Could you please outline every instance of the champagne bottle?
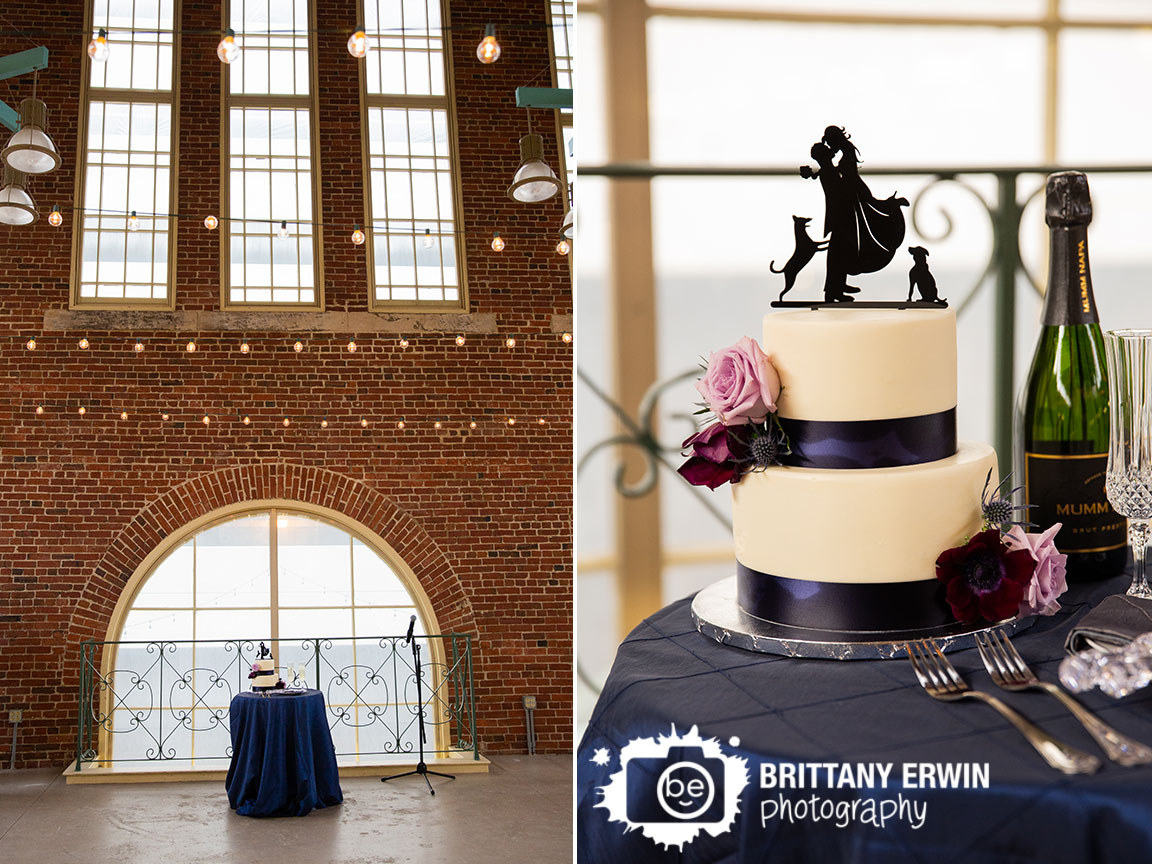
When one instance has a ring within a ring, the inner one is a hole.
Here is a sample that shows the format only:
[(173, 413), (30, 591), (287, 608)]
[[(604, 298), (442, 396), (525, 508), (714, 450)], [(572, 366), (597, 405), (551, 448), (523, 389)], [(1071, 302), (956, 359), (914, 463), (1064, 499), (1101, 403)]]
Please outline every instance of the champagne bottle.
[(1049, 280), (1041, 318), (1041, 332), (1031, 368), (1020, 398), (1017, 432), (1024, 502), (1032, 505), (1027, 518), (1044, 530), (1059, 521), (1063, 526), (1054, 540), (1058, 549), (1068, 555), (1067, 567), (1069, 580), (1103, 579), (1121, 572), (1126, 562), (1126, 520), (1113, 511), (1104, 492), (1109, 435), (1108, 386), (1103, 340), (1091, 283), (1086, 229), (1092, 217), (1087, 178), (1080, 172), (1060, 172), (1047, 177), (1045, 217), (1051, 236)]

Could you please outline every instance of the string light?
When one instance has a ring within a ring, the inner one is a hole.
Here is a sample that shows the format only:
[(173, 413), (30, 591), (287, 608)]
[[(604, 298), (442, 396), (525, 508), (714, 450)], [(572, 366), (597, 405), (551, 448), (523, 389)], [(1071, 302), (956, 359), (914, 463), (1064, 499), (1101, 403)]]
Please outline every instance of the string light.
[(473, 430), (477, 428), (477, 424), (474, 420), (469, 422), (469, 428)]
[(289, 236), (289, 232), (286, 221), (282, 221), (278, 230), (277, 235), (279, 239), (287, 239)]
[(401, 337), (399, 341), (399, 346), (403, 349), (407, 349), (409, 346), (409, 341), (405, 338)]
[(509, 416), (507, 419), (507, 425), (510, 426), (514, 426), (517, 420), (513, 417)]
[(170, 414), (166, 412), (165, 412), (161, 414), (161, 416), (163, 421), (168, 421), (170, 418)]
[(328, 428), (329, 423), (327, 419), (323, 419), (320, 424), (321, 428), (325, 429)]
[(505, 346), (511, 349), (515, 347), (517, 343), (515, 337), (510, 337), (505, 340)]
[(442, 428), (442, 424), (439, 420), (434, 423), (434, 429), (439, 430)]
[(143, 342), (138, 339), (135, 343), (133, 348), (134, 352), (138, 354), (143, 352), (145, 349)]
[(191, 340), (186, 344), (185, 349), (187, 353), (195, 353), (197, 350), (197, 343), (193, 340)]
[(435, 241), (430, 232), (430, 229), (424, 229), (424, 236), (422, 242), (424, 248), (431, 249), (434, 247)]
[(463, 346), (465, 343), (465, 338), (462, 334), (455, 337), (455, 344), (458, 346)]
[(557, 244), (555, 248), (557, 253), (562, 256), (568, 255), (571, 247), (568, 241), (562, 238)]
[(245, 415), (242, 419), (242, 424), (246, 426), (250, 425), (251, 421), (249, 416)]
[(486, 25), (484, 35), (476, 50), (476, 54), (479, 61), (486, 65), (494, 64), (501, 56), (502, 50), (495, 37), (495, 32), (494, 25), (490, 23)]
[(364, 244), (366, 238), (364, 233), (360, 228), (359, 224), (356, 224), (351, 235), (351, 242), (355, 245), (359, 246)]
[(44, 405), (38, 405), (35, 410), (36, 415), (43, 415), (45, 410), (43, 406)]
[(366, 34), (363, 27), (359, 27), (350, 35), (347, 45), (348, 52), (355, 58), (359, 59), (365, 56), (368, 48)]
[(127, 420), (129, 415), (126, 411), (122, 411), (120, 415), (120, 419), (123, 421)]
[(565, 331), (561, 337), (562, 341), (567, 344), (571, 344), (573, 340), (573, 333)]
[(369, 421), (365, 418), (361, 418), (360, 422), (360, 426), (363, 428), (367, 428), (369, 424)]
[(232, 64), (239, 56), (240, 52), (240, 48), (235, 41), (235, 33), (232, 28), (228, 28), (225, 32), (224, 37), (218, 45), (216, 53), (221, 62), (225, 64)]
[(358, 346), (354, 340), (349, 340), (347, 347), (348, 352), (352, 353), (356, 353), (358, 350)]
[(48, 223), (55, 227), (59, 227), (63, 222), (62, 215), (57, 205), (54, 206), (48, 218)]
[(86, 350), (91, 346), (89, 341), (86, 337), (80, 339), (78, 343), (78, 347), (82, 350)]
[(94, 62), (103, 62), (107, 60), (110, 50), (107, 39), (107, 31), (101, 27), (98, 31), (98, 35), (90, 41), (87, 50), (88, 55)]
[(284, 417), (282, 423), (285, 428), (289, 427), (291, 423), (290, 419), (288, 417)]
[(202, 423), (206, 426), (207, 426), (211, 423), (210, 418), (206, 413), (202, 418)]
[(538, 419), (538, 424), (542, 426), (546, 424), (546, 419), (542, 417)]
[(204, 220), (204, 226), (209, 230), (213, 230), (218, 227), (219, 221), (215, 215), (207, 215)]
[(399, 420), (397, 423), (397, 428), (402, 430), (406, 428), (406, 425), (404, 420)]
[(243, 341), (239, 349), (241, 353), (247, 355), (251, 349), (249, 344), (247, 341)]
[(82, 406), (78, 409), (78, 414), (82, 416), (86, 415), (87, 411), (86, 407)]
[(26, 349), (32, 351), (37, 349), (37, 344), (35, 338), (30, 338), (25, 344)]
[(294, 352), (299, 353), (303, 352), (304, 347), (302, 341), (296, 341), (293, 346)]
[(137, 215), (137, 211), (132, 210), (127, 221), (127, 229), (130, 231), (137, 231), (140, 225), (140, 221)]
[(498, 253), (503, 251), (506, 245), (499, 232), (495, 232), (490, 245), (493, 251)]

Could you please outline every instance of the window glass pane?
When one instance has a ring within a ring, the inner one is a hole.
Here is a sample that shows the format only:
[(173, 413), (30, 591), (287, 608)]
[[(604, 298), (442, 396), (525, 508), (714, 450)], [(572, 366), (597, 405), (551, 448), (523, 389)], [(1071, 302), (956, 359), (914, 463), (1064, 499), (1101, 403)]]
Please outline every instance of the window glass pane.
[(90, 86), (94, 88), (114, 87), (123, 89), (170, 90), (172, 78), (173, 6), (170, 0), (94, 0), (92, 22), (94, 35), (101, 27), (108, 31), (109, 54), (105, 61), (90, 63)]
[(197, 606), (234, 607), (267, 606), (270, 601), (270, 523), (267, 514), (224, 522), (203, 532), (196, 539), (197, 571)]
[(439, 12), (439, 0), (365, 0), (366, 31), (371, 62), (366, 69), (367, 93), (374, 94), (419, 95), (445, 96), (444, 73), (443, 33)]

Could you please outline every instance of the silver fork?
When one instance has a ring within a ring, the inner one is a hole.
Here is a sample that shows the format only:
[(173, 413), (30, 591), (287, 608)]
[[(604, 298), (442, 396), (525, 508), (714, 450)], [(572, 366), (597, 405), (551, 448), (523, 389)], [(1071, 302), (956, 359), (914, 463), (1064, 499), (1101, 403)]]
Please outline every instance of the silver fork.
[(1103, 750), (1109, 759), (1121, 765), (1128, 766), (1152, 763), (1152, 748), (1125, 736), (1096, 717), (1056, 685), (1039, 680), (1025, 662), (1007, 637), (997, 631), (990, 631), (984, 634), (976, 634), (977, 646), (985, 667), (995, 683), (1004, 690), (1013, 691), (1033, 689), (1045, 691), (1059, 700), (1077, 719)]
[(981, 691), (973, 690), (966, 684), (946, 658), (934, 640), (925, 640), (919, 643), (906, 643), (905, 648), (920, 684), (931, 697), (946, 701), (974, 698), (986, 703), (995, 709), (1014, 725), (1050, 766), (1066, 774), (1094, 773), (1102, 764), (1097, 757), (1081, 751), (1059, 741), (997, 698)]

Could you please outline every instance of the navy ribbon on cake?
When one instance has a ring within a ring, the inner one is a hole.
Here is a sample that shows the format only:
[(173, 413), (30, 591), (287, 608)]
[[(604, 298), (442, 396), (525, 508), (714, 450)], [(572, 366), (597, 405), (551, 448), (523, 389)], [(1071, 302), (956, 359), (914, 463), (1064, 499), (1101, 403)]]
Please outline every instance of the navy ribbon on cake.
[(737, 592), (739, 607), (753, 616), (779, 624), (825, 631), (903, 631), (944, 626), (955, 622), (943, 595), (943, 586), (935, 579), (906, 582), (824, 582), (782, 577), (754, 570), (737, 562)]
[(780, 423), (789, 440), (791, 455), (783, 457), (783, 464), (798, 467), (829, 469), (867, 469), (918, 464), (940, 460), (955, 455), (957, 448), (955, 407), (944, 411), (920, 416), (875, 420), (849, 421), (816, 421), (779, 417)]

